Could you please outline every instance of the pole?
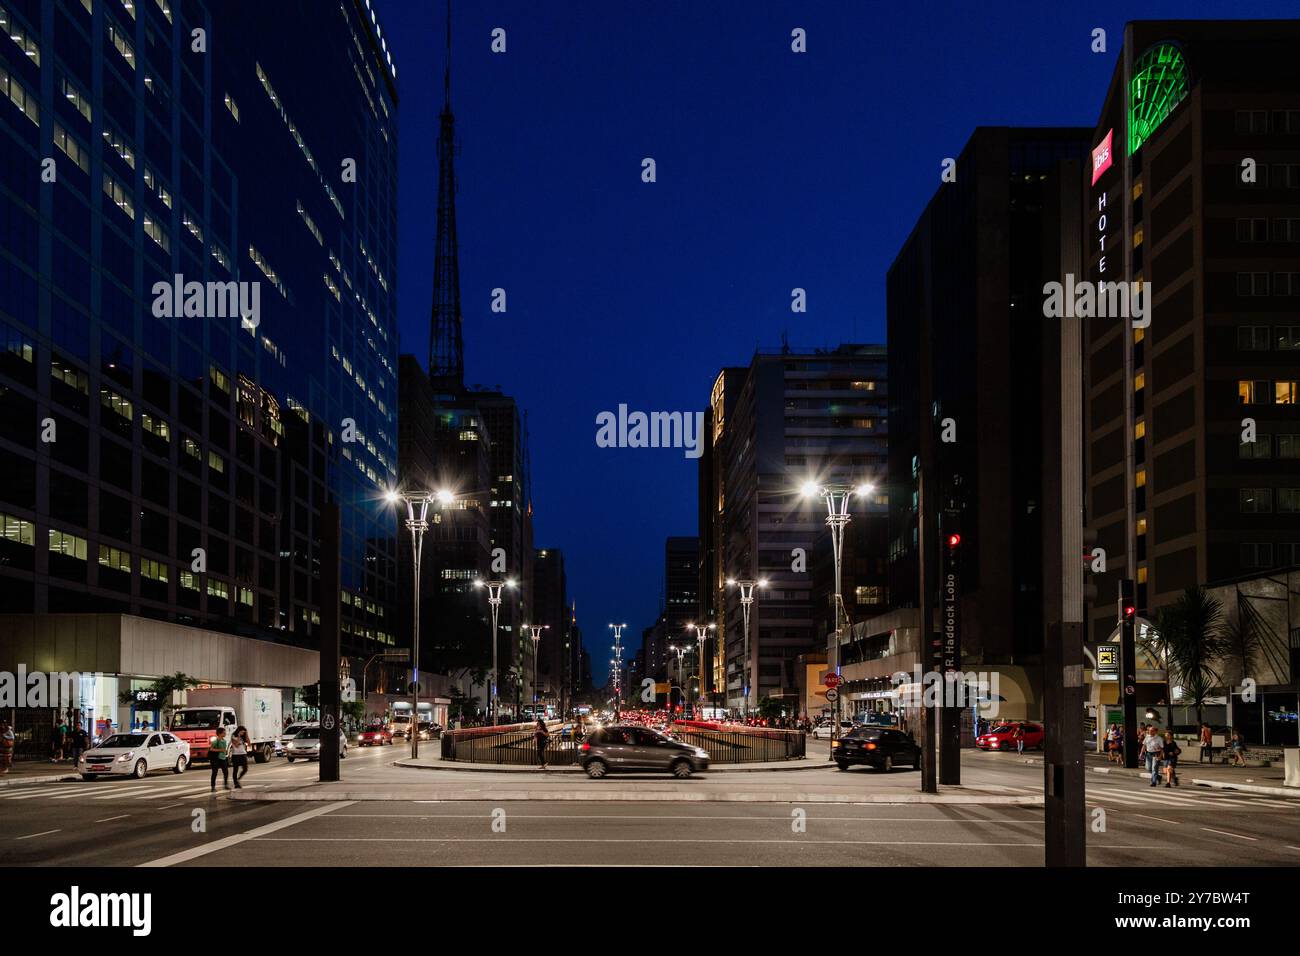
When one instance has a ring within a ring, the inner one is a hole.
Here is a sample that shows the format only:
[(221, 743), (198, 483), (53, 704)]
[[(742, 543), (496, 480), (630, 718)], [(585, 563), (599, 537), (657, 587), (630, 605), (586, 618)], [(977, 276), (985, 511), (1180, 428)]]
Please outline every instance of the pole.
[(500, 600), (500, 593), (499, 586), (489, 585), (489, 589), (496, 588), (489, 591), (489, 602), (491, 610), (492, 626), (492, 655), (490, 717), (492, 725), (496, 725), (498, 718), (498, 619)]
[[(419, 730), (419, 690), (420, 608), (420, 572), (422, 548), (422, 532), (414, 515), (414, 504), (408, 500), (408, 526), (411, 530), (413, 554), (413, 625), (412, 648), (412, 712), (409, 730), (412, 760), (418, 756)], [(419, 521), (425, 520), (423, 513)]]
[[(919, 666), (927, 672), (936, 670), (934, 623), (936, 569), (932, 561), (937, 542), (937, 505), (934, 485), (935, 465), (932, 374), (931, 315), (924, 314), (919, 323), (918, 375), (919, 397), (918, 526), (919, 638)], [(921, 790), (927, 793), (937, 793), (937, 714), (925, 705), (924, 674), (920, 686), (915, 689), (922, 723), (922, 761)], [(933, 270), (933, 263), (927, 263), (927, 269)]]
[(330, 499), (322, 506), (320, 547), (321, 559), (321, 599), (320, 604), (321, 630), (319, 642), (320, 687), (319, 696), (321, 732), (319, 767), (319, 782), (337, 782), (340, 778), (338, 726), (340, 695), (339, 667), (340, 647), (341, 518), (338, 503)]

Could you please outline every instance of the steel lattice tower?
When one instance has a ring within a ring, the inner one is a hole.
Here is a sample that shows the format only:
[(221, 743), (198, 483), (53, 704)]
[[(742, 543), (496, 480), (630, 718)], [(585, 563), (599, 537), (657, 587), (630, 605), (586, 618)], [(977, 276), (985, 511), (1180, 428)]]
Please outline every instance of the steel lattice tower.
[(444, 107), (440, 115), (440, 133), (437, 150), (439, 169), (439, 189), (436, 219), (436, 245), (428, 372), (436, 389), (459, 392), (463, 386), (463, 356), (462, 325), (455, 204), (456, 180), (454, 168), (454, 117), (450, 101), (451, 29), (451, 4), (448, 0), (446, 31), (446, 69), (444, 79)]

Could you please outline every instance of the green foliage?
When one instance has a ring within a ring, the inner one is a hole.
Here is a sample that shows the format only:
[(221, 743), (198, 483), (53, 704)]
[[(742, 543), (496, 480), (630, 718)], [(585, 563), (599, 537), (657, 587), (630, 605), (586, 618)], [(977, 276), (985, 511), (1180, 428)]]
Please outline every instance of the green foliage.
[(1156, 614), (1155, 633), (1146, 643), (1160, 654), (1159, 658), (1165, 662), (1170, 684), (1180, 686), (1185, 696), (1196, 707), (1198, 723), (1203, 719), (1203, 708), (1216, 689), (1225, 685), (1220, 663), (1232, 653), (1232, 641), (1226, 631), (1222, 603), (1209, 595), (1203, 587), (1188, 587), (1177, 601), (1160, 609)]

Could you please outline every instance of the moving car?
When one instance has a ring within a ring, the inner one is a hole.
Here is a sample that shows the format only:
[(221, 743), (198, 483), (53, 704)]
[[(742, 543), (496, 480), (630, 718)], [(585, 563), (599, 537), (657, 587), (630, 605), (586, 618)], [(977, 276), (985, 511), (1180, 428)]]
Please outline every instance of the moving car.
[(710, 758), (707, 751), (672, 739), (647, 727), (627, 724), (618, 724), (599, 729), (588, 735), (581, 744), (579, 762), (590, 778), (598, 779), (613, 771), (634, 770), (656, 770), (670, 772), (681, 780), (689, 777), (693, 772), (707, 770)]
[(286, 753), (288, 744), (299, 733), (304, 729), (317, 725), (310, 721), (300, 721), (289, 724), (276, 738), (275, 746), (276, 754), (281, 756)]
[[(817, 725), (812, 732), (813, 739), (830, 739), (833, 735), (834, 721), (828, 721)], [(848, 733), (854, 726), (850, 721), (841, 721), (839, 725), (839, 735), (841, 736)]]
[(998, 725), (976, 738), (975, 743), (980, 750), (1014, 751), (1018, 748), (1013, 734), (1017, 727), (1023, 728), (1025, 749), (1042, 749), (1045, 741), (1045, 731), (1041, 725), (1027, 722), (1007, 722)]
[(100, 744), (83, 753), (78, 764), (78, 769), (84, 779), (93, 780), (99, 775), (129, 775), (137, 779), (143, 778), (149, 771), (169, 769), (178, 774), (185, 772), (189, 764), (190, 750), (189, 744), (168, 732), (121, 733), (110, 736)]
[(393, 735), (389, 729), (380, 724), (374, 724), (361, 731), (357, 736), (357, 745), (361, 747), (376, 745), (381, 746), (393, 743)]
[[(311, 760), (319, 760), (320, 750), (321, 728), (317, 725), (305, 727), (288, 743), (285, 751), (287, 759), (290, 763), (299, 758)], [(346, 737), (342, 731), (339, 731), (339, 751), (340, 759), (346, 758), (347, 744)]]
[(838, 768), (843, 771), (856, 764), (864, 764), (885, 772), (891, 771), (895, 764), (902, 763), (919, 770), (921, 766), (921, 748), (907, 735), (894, 728), (861, 725), (854, 728), (834, 743), (832, 747), (832, 756)]

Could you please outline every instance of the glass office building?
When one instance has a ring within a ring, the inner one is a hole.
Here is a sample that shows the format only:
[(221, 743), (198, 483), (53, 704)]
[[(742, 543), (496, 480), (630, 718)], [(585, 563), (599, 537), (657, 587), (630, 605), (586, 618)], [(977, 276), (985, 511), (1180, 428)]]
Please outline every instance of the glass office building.
[(319, 622), (320, 509), (331, 497), (341, 504), (344, 654), (366, 655), (396, 642), (395, 518), (379, 497), (397, 469), (396, 197), (397, 74), (379, 25), (365, 0), (0, 0), (0, 562), (0, 612), (123, 614), (312, 647)]

